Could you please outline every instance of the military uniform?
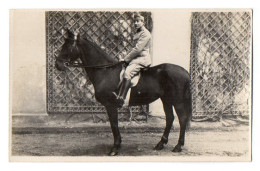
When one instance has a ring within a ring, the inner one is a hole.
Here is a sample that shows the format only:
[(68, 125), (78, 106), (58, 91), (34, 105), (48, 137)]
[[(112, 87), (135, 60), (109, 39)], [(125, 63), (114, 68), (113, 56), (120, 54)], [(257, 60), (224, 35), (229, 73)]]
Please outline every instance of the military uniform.
[(141, 27), (139, 31), (134, 35), (133, 40), (136, 41), (136, 45), (135, 46), (128, 55), (124, 58), (125, 62), (129, 63), (129, 64), (124, 74), (124, 78), (128, 79), (128, 80), (132, 78), (135, 75), (143, 68), (147, 67), (151, 65), (150, 49), (151, 43), (151, 35), (149, 31), (143, 26), (144, 27)]
[(140, 72), (141, 69), (147, 67), (151, 65), (150, 49), (151, 41), (151, 35), (149, 31), (145, 28), (143, 24), (144, 20), (144, 17), (139, 14), (135, 15), (135, 24), (137, 29), (138, 27), (137, 33), (134, 35), (133, 40), (137, 42), (136, 43), (135, 47), (131, 50), (131, 52), (122, 60), (129, 64), (126, 69), (125, 71), (123, 80), (119, 90), (119, 93), (113, 92), (114, 96), (116, 97), (117, 105), (118, 107), (122, 107), (128, 91), (131, 85), (131, 80), (133, 76)]

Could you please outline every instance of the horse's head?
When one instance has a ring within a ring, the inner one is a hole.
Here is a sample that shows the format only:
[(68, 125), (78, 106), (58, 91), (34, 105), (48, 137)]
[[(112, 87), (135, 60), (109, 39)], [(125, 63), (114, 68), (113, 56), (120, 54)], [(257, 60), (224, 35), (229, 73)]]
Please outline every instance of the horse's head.
[(60, 53), (56, 59), (55, 67), (59, 70), (62, 71), (64, 71), (67, 65), (74, 62), (79, 56), (80, 54), (80, 52), (77, 45), (79, 41), (79, 34), (75, 33), (73, 33), (69, 30), (66, 30), (65, 37), (65, 43), (62, 45)]

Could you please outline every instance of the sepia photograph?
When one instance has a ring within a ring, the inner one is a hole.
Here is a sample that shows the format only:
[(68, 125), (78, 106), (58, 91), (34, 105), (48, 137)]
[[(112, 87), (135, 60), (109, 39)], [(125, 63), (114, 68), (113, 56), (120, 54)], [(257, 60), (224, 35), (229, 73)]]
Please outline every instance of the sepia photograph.
[(252, 91), (252, 39), (253, 13), (252, 9), (113, 9), (77, 9), (45, 9), (14, 9), (9, 11), (10, 33), (10, 70), (9, 161), (152, 161), (251, 161)]

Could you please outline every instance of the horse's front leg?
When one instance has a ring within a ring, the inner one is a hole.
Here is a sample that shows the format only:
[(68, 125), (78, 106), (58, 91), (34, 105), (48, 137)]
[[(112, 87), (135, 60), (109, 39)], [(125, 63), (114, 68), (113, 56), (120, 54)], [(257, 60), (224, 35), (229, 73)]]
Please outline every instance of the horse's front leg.
[(120, 149), (121, 139), (121, 137), (118, 126), (118, 113), (117, 108), (116, 108), (112, 106), (107, 106), (106, 109), (109, 117), (110, 123), (114, 138), (114, 144), (109, 153), (110, 156), (114, 156), (117, 155)]

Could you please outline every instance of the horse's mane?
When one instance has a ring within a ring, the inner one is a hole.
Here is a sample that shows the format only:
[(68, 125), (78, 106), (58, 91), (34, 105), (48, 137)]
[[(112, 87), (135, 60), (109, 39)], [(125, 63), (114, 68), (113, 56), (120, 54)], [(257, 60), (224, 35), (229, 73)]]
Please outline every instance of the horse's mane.
[(108, 60), (114, 62), (117, 60), (113, 58), (103, 51), (100, 47), (101, 46), (99, 46), (95, 43), (91, 41), (86, 38), (80, 38), (83, 40), (88, 44), (94, 48), (102, 55)]

